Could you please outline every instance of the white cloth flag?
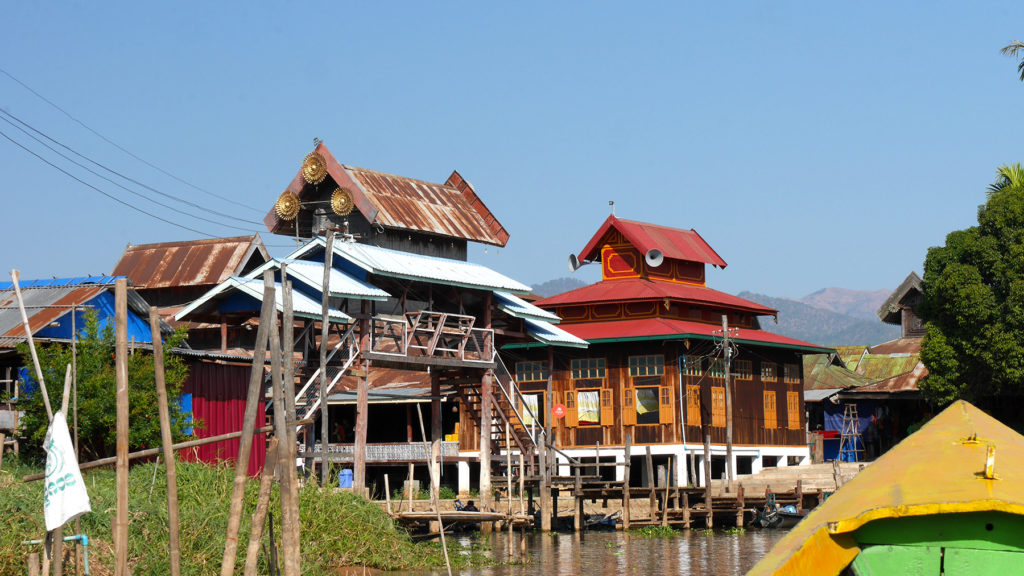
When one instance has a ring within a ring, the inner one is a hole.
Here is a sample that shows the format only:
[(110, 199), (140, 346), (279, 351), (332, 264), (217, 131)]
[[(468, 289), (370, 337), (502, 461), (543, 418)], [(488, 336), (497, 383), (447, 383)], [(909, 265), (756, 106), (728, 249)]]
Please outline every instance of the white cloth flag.
[(54, 530), (81, 514), (91, 511), (89, 498), (81, 474), (64, 415), (59, 410), (53, 417), (45, 439), (44, 448), (47, 454), (46, 465), (44, 504), (45, 523), (47, 531)]

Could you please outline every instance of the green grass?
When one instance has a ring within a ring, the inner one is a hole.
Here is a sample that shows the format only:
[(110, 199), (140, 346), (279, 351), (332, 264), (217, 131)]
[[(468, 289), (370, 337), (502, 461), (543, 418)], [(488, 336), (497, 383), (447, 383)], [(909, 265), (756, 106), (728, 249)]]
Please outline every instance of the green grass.
[(645, 526), (638, 528), (632, 528), (629, 530), (629, 534), (643, 538), (670, 538), (680, 535), (676, 530), (669, 526)]
[[(405, 531), (395, 525), (379, 506), (349, 493), (321, 490), (310, 481), (300, 492), (302, 574), (320, 575), (333, 574), (342, 566), (362, 566), (386, 570), (439, 568), (445, 564), (439, 543), (414, 543)], [(204, 575), (218, 572), (222, 555), (234, 472), (231, 467), (178, 462), (177, 466), (183, 575)], [(153, 486), (154, 464), (141, 464), (131, 468), (129, 484), (130, 519), (129, 551), (131, 569), (135, 575), (169, 574), (165, 468), (160, 466)], [(0, 576), (23, 574), (26, 569), (27, 549), (19, 542), (43, 537), (42, 482), (22, 483), (22, 475), (42, 471), (38, 468), (25, 466), (8, 456), (0, 473), (0, 513), (4, 526), (0, 531)], [(90, 539), (90, 566), (94, 575), (112, 574), (111, 526), (116, 506), (114, 470), (95, 470), (83, 475), (93, 510), (82, 517), (82, 530)], [(247, 485), (239, 543), (238, 569), (241, 573), (259, 483), (251, 480)], [(480, 550), (449, 550), (454, 568), (490, 562)], [(275, 486), (269, 510), (275, 511), (275, 537), (280, 547), (279, 495)], [(266, 573), (266, 560), (261, 558), (261, 571)]]

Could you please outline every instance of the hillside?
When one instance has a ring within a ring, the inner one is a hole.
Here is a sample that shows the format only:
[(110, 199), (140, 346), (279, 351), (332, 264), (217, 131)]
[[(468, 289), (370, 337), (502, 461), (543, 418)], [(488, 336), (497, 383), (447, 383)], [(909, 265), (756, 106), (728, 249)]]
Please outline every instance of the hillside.
[(878, 321), (877, 310), (891, 294), (892, 290), (853, 290), (834, 287), (830, 287), (815, 292), (798, 300), (819, 309), (826, 310), (873, 322)]
[(533, 293), (545, 298), (559, 294), (585, 286), (587, 284), (578, 278), (566, 277), (554, 279), (533, 286)]
[(749, 292), (742, 292), (738, 296), (761, 304), (779, 310), (779, 321), (777, 325), (769, 318), (762, 318), (762, 329), (823, 346), (852, 345), (856, 344), (875, 345), (900, 337), (900, 327), (885, 324), (876, 318), (872, 321), (812, 306), (800, 301), (783, 298), (777, 298)]

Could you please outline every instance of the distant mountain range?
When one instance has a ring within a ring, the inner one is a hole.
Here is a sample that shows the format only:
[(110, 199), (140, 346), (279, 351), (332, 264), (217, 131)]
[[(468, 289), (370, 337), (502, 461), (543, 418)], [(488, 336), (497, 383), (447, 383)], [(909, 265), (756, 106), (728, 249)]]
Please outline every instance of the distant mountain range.
[[(898, 338), (900, 334), (900, 327), (882, 323), (875, 313), (892, 291), (888, 290), (863, 291), (832, 287), (817, 291), (798, 300), (768, 296), (751, 292), (741, 292), (738, 296), (778, 310), (778, 325), (769, 317), (760, 317), (762, 328), (767, 331), (825, 346), (856, 345), (874, 345)], [(533, 292), (543, 297), (548, 297), (581, 287), (587, 284), (576, 278), (564, 277), (547, 281), (533, 286)]]
[[(738, 296), (778, 310), (778, 325), (769, 318), (761, 317), (761, 325), (764, 330), (825, 346), (854, 345), (874, 345), (898, 338), (900, 334), (900, 327), (882, 323), (874, 313), (888, 295), (889, 291), (859, 291), (829, 288), (810, 295), (800, 300), (773, 297), (749, 292), (741, 292)], [(810, 302), (826, 302), (829, 308), (815, 306)]]

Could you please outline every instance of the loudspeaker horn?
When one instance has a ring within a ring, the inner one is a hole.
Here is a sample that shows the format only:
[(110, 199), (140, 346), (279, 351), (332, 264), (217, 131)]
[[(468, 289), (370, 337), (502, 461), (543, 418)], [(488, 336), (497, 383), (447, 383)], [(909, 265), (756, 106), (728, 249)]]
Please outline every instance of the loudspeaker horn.
[(583, 265), (575, 254), (570, 254), (568, 259), (568, 263), (570, 272), (574, 272), (580, 268)]
[(645, 255), (645, 260), (648, 265), (652, 268), (657, 268), (663, 263), (664, 259), (663, 253), (657, 248), (653, 248), (648, 251)]

